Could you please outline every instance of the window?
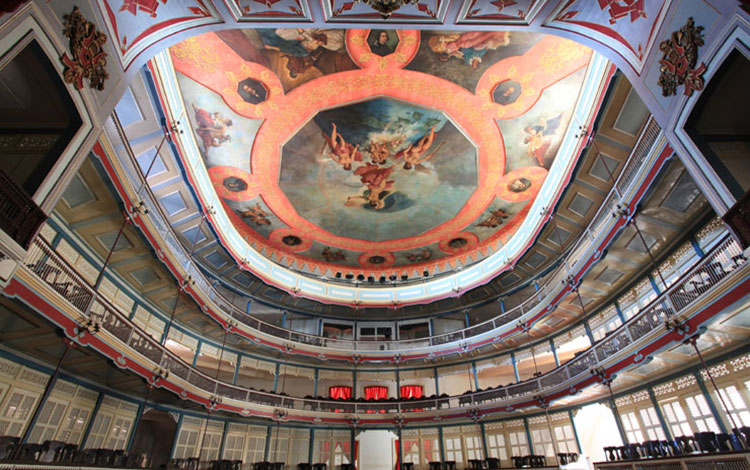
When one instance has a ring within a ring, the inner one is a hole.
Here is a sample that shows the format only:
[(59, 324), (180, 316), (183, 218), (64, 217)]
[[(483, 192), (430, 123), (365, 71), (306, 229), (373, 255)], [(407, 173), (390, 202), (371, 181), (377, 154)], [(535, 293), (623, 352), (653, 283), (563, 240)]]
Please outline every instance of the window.
[(509, 436), (511, 451), (511, 456), (519, 457), (529, 455), (529, 453), (526, 436), (525, 432), (521, 431), (511, 432), (510, 431)]
[(680, 403), (676, 400), (668, 403), (660, 403), (663, 409), (665, 416), (665, 418), (670, 427), (672, 433), (675, 437), (680, 436), (690, 436), (694, 434), (694, 432), (691, 427)]
[(444, 442), (445, 450), (444, 448), (445, 459), (448, 461), (454, 461), (458, 463), (463, 463), (463, 455), (460, 437), (444, 437)]
[(51, 398), (48, 398), (44, 404), (37, 420), (29, 437), (29, 443), (42, 443), (48, 440), (54, 440), (67, 408), (68, 402), (63, 401)]
[(644, 425), (644, 428), (649, 440), (665, 440), (666, 438), (665, 434), (657, 415), (654, 407), (650, 407), (646, 408), (641, 408), (640, 413), (641, 419)]
[(227, 434), (224, 450), (222, 458), (228, 460), (243, 460), (245, 443), (245, 434)]
[(104, 447), (104, 441), (105, 441), (110, 428), (110, 424), (113, 418), (112, 414), (100, 412), (97, 413), (91, 428), (89, 436), (85, 445), (86, 448), (95, 449)]
[(265, 440), (265, 436), (254, 435), (252, 434), (247, 437), (247, 447), (246, 456), (244, 460), (246, 462), (258, 462), (263, 461), (264, 456)]
[(405, 463), (414, 463), (416, 467), (420, 464), (419, 445), (419, 440), (403, 440), (403, 457)]
[(181, 427), (176, 445), (173, 454), (173, 458), (190, 458), (196, 456), (197, 454), (199, 444), (198, 439), (200, 430)]
[(720, 431), (706, 400), (702, 394), (697, 394), (697, 395), (685, 397), (685, 401), (691, 416), (699, 432), (720, 432)]
[(482, 460), (482, 445), (480, 441), (481, 437), (476, 435), (472, 436), (465, 436), (465, 449), (467, 456), (467, 460)]
[(540, 429), (535, 429), (531, 430), (532, 440), (535, 454), (540, 455), (544, 455), (548, 457), (555, 457), (555, 452), (549, 430), (545, 427)]
[(430, 462), (435, 462), (440, 461), (439, 444), (437, 438), (423, 438), (422, 440), (423, 462), (426, 467)]
[(289, 444), (289, 429), (280, 429), (278, 426), (272, 430), (269, 452), (269, 461), (274, 462), (286, 462)]
[(76, 444), (80, 443), (84, 427), (88, 420), (90, 409), (83, 409), (79, 406), (74, 405), (69, 412), (59, 433), (56, 439), (69, 443)]
[(637, 417), (636, 413), (633, 411), (625, 413), (621, 413), (620, 416), (628, 441), (628, 442), (635, 443), (642, 442), (644, 441), (643, 437)]
[(563, 453), (579, 453), (572, 426), (569, 424), (554, 427), (555, 437), (558, 448), (558, 452)]
[(738, 427), (745, 426), (750, 426), (750, 411), (740, 392), (735, 385), (731, 385), (731, 386), (720, 388), (722, 394), (727, 408)]
[(24, 430), (31, 411), (35, 405), (38, 395), (21, 389), (14, 389), (7, 398), (0, 417), (0, 435), (7, 435), (20, 437)]
[(496, 434), (491, 434), (487, 435), (489, 457), (497, 458), (504, 462), (508, 460), (505, 441), (505, 436), (500, 433)]
[(133, 419), (131, 418), (117, 416), (115, 420), (105, 447), (109, 449), (117, 450), (124, 449), (126, 445)]
[(209, 461), (216, 460), (218, 457), (222, 433), (208, 430), (206, 433), (202, 443), (199, 443), (201, 460)]

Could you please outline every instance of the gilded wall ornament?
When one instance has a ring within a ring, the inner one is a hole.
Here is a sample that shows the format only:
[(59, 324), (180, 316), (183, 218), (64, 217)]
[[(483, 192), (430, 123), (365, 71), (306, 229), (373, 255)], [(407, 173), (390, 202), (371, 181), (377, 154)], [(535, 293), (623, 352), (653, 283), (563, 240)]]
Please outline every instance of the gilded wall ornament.
[(76, 5), (72, 12), (63, 16), (63, 34), (68, 38), (72, 57), (66, 53), (60, 58), (65, 67), (63, 73), (64, 81), (73, 85), (80, 90), (83, 86), (83, 80), (88, 78), (90, 88), (104, 90), (104, 82), (109, 77), (105, 69), (107, 53), (102, 48), (107, 40), (107, 35), (97, 31), (95, 24), (85, 19), (81, 14), (79, 9)]
[[(385, 19), (389, 18), (393, 12), (406, 5), (410, 4), (417, 5), (419, 0), (361, 0), (362, 1), (378, 12)], [(358, 4), (360, 0), (355, 0)]]
[(690, 96), (696, 90), (702, 90), (705, 83), (703, 76), (706, 70), (706, 66), (703, 62), (697, 67), (698, 48), (704, 44), (702, 32), (704, 28), (700, 26), (696, 27), (691, 16), (682, 28), (672, 33), (671, 38), (660, 43), (660, 50), (664, 53), (660, 62), (660, 74), (658, 83), (662, 88), (663, 96), (676, 95), (678, 85), (685, 85), (684, 95)]

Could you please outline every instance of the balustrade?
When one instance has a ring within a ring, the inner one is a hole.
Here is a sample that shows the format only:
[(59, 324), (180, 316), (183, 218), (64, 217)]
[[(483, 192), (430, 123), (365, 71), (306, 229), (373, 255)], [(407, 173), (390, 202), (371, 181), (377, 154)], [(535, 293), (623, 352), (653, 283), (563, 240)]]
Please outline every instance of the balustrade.
[[(716, 247), (668, 289), (625, 323), (583, 353), (552, 371), (521, 383), (466, 394), (456, 397), (441, 396), (428, 399), (372, 402), (317, 400), (305, 399), (246, 389), (214, 380), (186, 363), (131, 322), (127, 314), (121, 311), (98, 293), (42, 239), (37, 239), (31, 249), (25, 263), (29, 271), (63, 297), (87, 320), (86, 327), (95, 331), (101, 327), (114, 338), (152, 362), (155, 370), (161, 369), (169, 372), (169, 376), (179, 377), (210, 396), (218, 396), (240, 401), (248, 401), (274, 407), (286, 407), (294, 409), (351, 413), (398, 413), (429, 409), (439, 409), (447, 404), (450, 408), (509, 400), (516, 400), (542, 394), (562, 385), (589, 376), (591, 370), (613, 360), (613, 356), (630, 352), (629, 347), (642, 343), (645, 337), (664, 326), (665, 320), (690, 306), (684, 299), (695, 301), (698, 297), (686, 297), (684, 293), (695, 291), (706, 292), (746, 263), (739, 244), (731, 237), (725, 236)], [(61, 282), (67, 286), (63, 289), (59, 288)]]
[[(520, 318), (536, 313), (552, 301), (565, 287), (566, 278), (578, 271), (593, 254), (600, 242), (607, 234), (602, 232), (604, 226), (613, 224), (613, 215), (622, 202), (622, 197), (632, 188), (661, 132), (661, 127), (650, 117), (614, 186), (587, 228), (573, 245), (567, 258), (557, 269), (547, 276), (548, 281), (535, 292), (518, 304), (493, 318), (461, 330), (419, 339), (381, 341), (376, 342), (334, 339), (293, 331), (270, 324), (256, 318), (235, 306), (221, 295), (204, 276), (175, 234), (161, 210), (132, 157), (121, 159), (129, 176), (137, 175), (138, 184), (144, 184), (143, 199), (144, 207), (148, 209), (149, 221), (155, 225), (159, 236), (166, 244), (178, 263), (199, 286), (201, 292), (207, 292), (207, 297), (216, 309), (247, 327), (278, 338), (312, 346), (351, 351), (400, 351), (445, 345), (488, 334), (501, 328), (511, 329)], [(352, 285), (341, 280), (329, 279), (328, 282)]]

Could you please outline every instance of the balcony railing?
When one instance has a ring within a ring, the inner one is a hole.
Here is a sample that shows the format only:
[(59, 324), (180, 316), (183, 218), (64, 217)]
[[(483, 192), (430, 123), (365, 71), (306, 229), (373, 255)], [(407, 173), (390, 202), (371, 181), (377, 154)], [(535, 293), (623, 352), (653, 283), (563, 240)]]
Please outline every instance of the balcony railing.
[[(141, 201), (148, 212), (148, 221), (155, 229), (152, 234), (155, 239), (161, 239), (167, 247), (153, 246), (158, 250), (165, 248), (176, 261), (175, 265), (184, 268), (185, 273), (173, 273), (195, 282), (194, 296), (204, 295), (203, 299), (210, 312), (228, 319), (233, 319), (241, 325), (286, 341), (330, 349), (358, 352), (381, 351), (405, 351), (477, 340), (480, 335), (501, 334), (513, 329), (518, 320), (540, 314), (544, 308), (562, 299), (564, 293), (573, 288), (567, 284), (569, 277), (581, 275), (591, 257), (600, 255), (600, 246), (611, 234), (603, 229), (620, 230), (616, 225), (616, 212), (626, 194), (632, 191), (634, 185), (662, 130), (654, 119), (650, 118), (640, 136), (627, 162), (610, 193), (587, 228), (572, 247), (565, 261), (547, 277), (547, 282), (521, 303), (491, 319), (464, 329), (420, 339), (381, 341), (364, 341), (328, 338), (287, 329), (262, 321), (237, 307), (214, 288), (179, 240), (146, 183), (133, 158), (122, 158), (125, 170), (131, 180), (144, 187)], [(251, 331), (239, 330), (242, 335), (250, 337), (255, 333)]]
[(47, 216), (26, 192), (6, 173), (0, 170), (0, 228), (22, 247), (27, 249), (40, 226), (46, 221)]
[[(243, 407), (251, 403), (286, 409), (320, 412), (351, 413), (369, 415), (376, 413), (400, 413), (491, 404), (501, 405), (517, 403), (521, 400), (568, 389), (591, 377), (592, 368), (610, 366), (652, 341), (665, 332), (664, 327), (665, 320), (687, 311), (696, 300), (746, 264), (741, 248), (733, 238), (725, 236), (712, 251), (646, 307), (600, 341), (573, 359), (553, 370), (533, 379), (507, 386), (455, 396), (444, 396), (421, 400), (364, 402), (308, 399), (258, 391), (219, 381), (197, 370), (150, 336), (129, 320), (128, 315), (106, 299), (81, 277), (44, 241), (38, 238), (29, 252), (25, 265), (34, 275), (63, 297), (80, 315), (79, 321), (92, 331), (104, 330), (121, 344), (114, 347), (120, 351), (125, 347), (149, 361), (151, 370), (169, 382), (177, 378), (192, 386), (193, 391), (207, 401), (221, 402), (225, 398), (241, 402)], [(236, 404), (230, 410), (237, 411)]]

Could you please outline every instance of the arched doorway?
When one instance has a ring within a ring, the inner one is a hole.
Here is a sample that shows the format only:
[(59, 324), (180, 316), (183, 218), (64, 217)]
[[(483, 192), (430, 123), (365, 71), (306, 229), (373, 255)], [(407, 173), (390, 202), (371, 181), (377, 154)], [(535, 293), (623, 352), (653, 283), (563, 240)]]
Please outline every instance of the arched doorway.
[(152, 409), (143, 414), (135, 433), (132, 451), (133, 454), (148, 453), (151, 457), (151, 464), (150, 468), (165, 468), (170, 457), (172, 446), (177, 430), (177, 423), (173, 417), (166, 411)]

